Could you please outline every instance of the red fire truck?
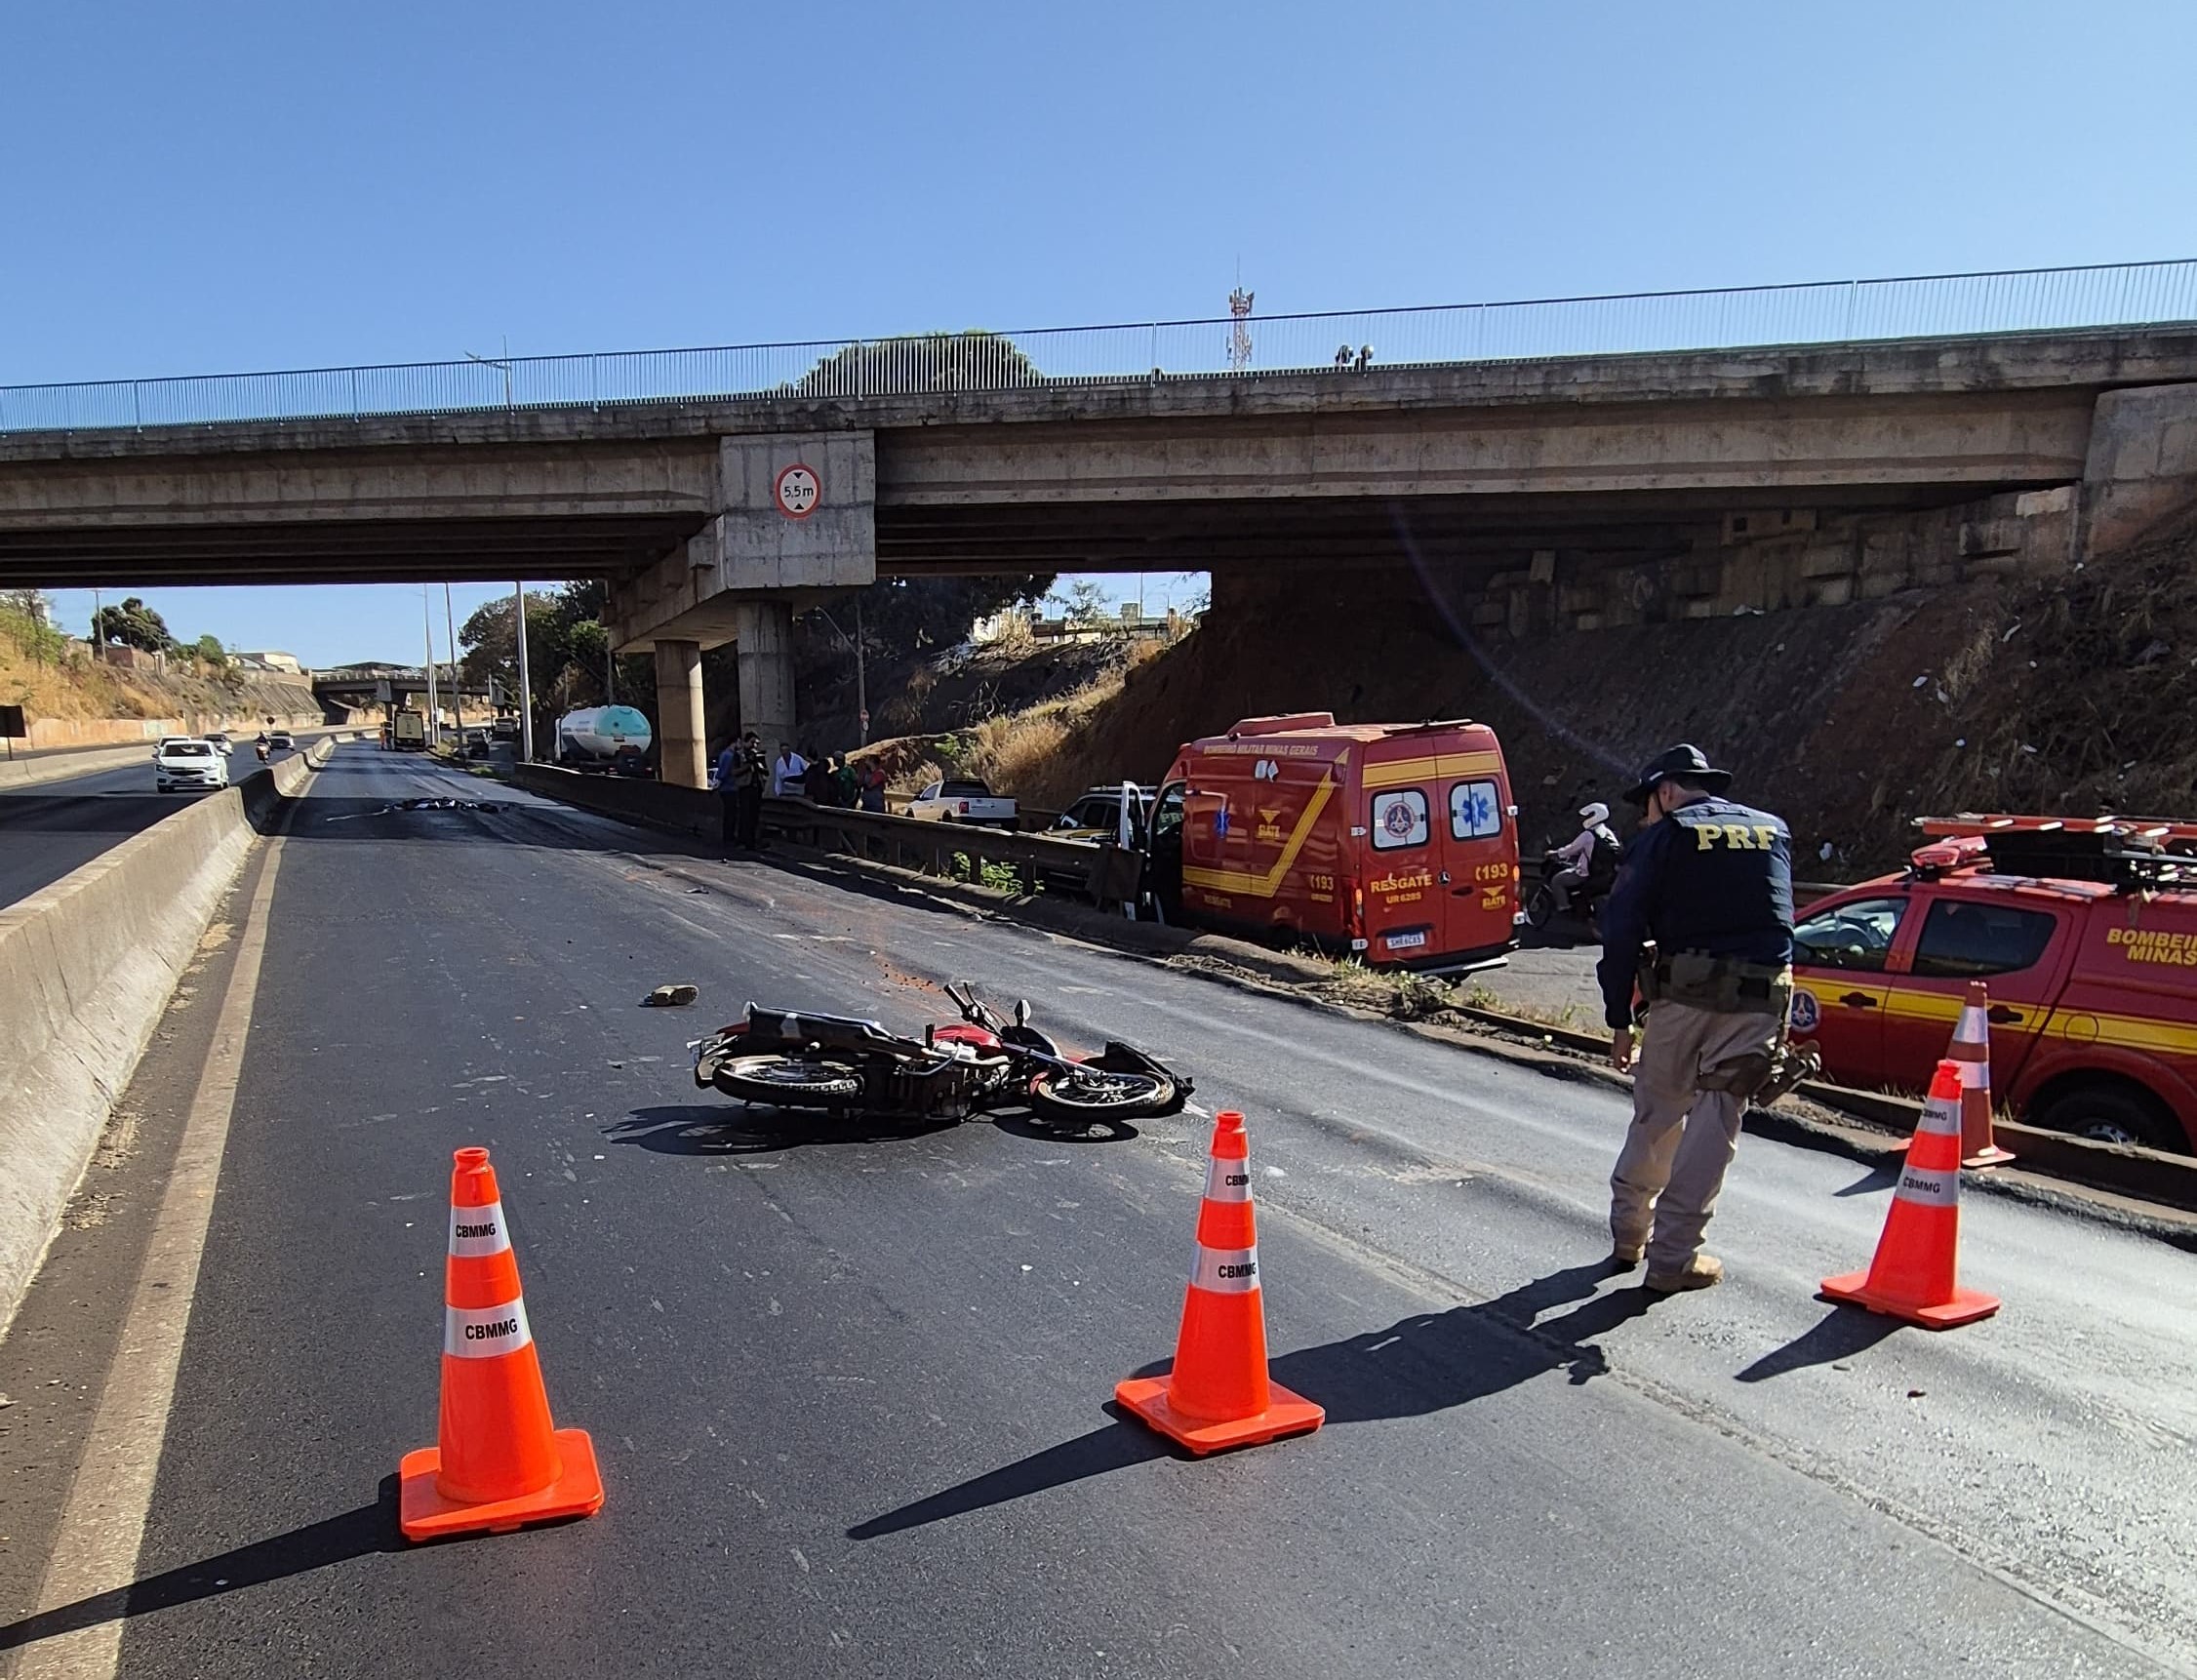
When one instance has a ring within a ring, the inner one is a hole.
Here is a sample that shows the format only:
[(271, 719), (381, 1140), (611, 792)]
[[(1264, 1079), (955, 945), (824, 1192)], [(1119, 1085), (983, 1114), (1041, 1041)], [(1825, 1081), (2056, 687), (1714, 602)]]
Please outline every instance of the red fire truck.
[(1451, 972), (1488, 964), (1513, 948), (1520, 867), (1514, 807), (1500, 745), (1491, 728), (1470, 721), (1338, 725), (1330, 712), (1243, 719), (1223, 735), (1183, 745), (1162, 785), (1152, 819), (1152, 865), (1159, 897), (1172, 917), (1189, 924), (1261, 936), (1282, 935), (1359, 955), (1371, 965)]
[(1796, 931), (1792, 1033), (1818, 1046), (1829, 1077), (1846, 1085), (1925, 1089), (1974, 980), (1988, 986), (1992, 1094), (2006, 1107), (2042, 1126), (2180, 1151), (2197, 1144), (2197, 824), (2137, 818), (2076, 819), (1983, 813), (1919, 822), (1924, 839), (1904, 872), (1846, 889), (1810, 906)]

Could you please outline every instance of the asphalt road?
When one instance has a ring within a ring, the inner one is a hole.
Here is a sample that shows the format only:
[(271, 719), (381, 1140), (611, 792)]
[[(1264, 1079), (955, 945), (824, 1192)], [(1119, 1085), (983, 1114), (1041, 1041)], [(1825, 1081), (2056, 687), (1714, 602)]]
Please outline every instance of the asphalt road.
[[(202, 794), (188, 791), (158, 793), (149, 742), (142, 763), (0, 792), (0, 907), (15, 902), (62, 877)], [(258, 767), (253, 743), (248, 739), (233, 747), (228, 759), (232, 780), (239, 780)]]
[[(616, 824), (526, 801), (504, 813), (383, 811), (404, 793), (482, 794), (482, 782), (347, 745), (314, 783), (283, 841), (257, 1003), (134, 1589), (26, 1609), (100, 1387), (96, 1331), (127, 1289), (132, 1172), (158, 1180), (161, 1139), (192, 1097), (186, 1009), (128, 1100), (139, 1151), (63, 1236), (0, 1355), (0, 1383), (28, 1403), (0, 1419), (0, 1651), (32, 1674), (52, 1639), (121, 1620), (121, 1674), (185, 1675), (2126, 1675), (2197, 1672), (2196, 1257), (2056, 1211), (1985, 1194), (1965, 1202), (1964, 1281), (2005, 1296), (1998, 1319), (1938, 1337), (1814, 1300), (1818, 1279), (1866, 1262), (1886, 1207), (1887, 1178), (1843, 1159), (1749, 1139), (1710, 1236), (1733, 1280), (1660, 1304), (1605, 1268), (1604, 1182), (1627, 1115), (1613, 1096), (1268, 996), (768, 863), (697, 861)], [(905, 1029), (944, 1014), (935, 981), (966, 976), (1088, 1049), (1120, 1034), (1196, 1075), (1199, 1106), (1248, 1113), (1275, 1375), (1330, 1408), (1319, 1434), (1201, 1463), (1106, 1412), (1113, 1380), (1172, 1351), (1207, 1138), (1198, 1113), (1107, 1140), (1064, 1139), (1009, 1119), (911, 1135), (746, 1113), (690, 1084), (683, 1043), (757, 1000), (871, 1014)], [(389, 1478), (401, 1452), (433, 1439), (449, 1150), (493, 1146), (557, 1420), (593, 1431), (609, 1494), (599, 1518), (520, 1536), (411, 1549), (395, 1542)], [(664, 980), (700, 984), (697, 1010), (636, 1008)], [(201, 1000), (220, 990), (225, 955), (190, 982)]]

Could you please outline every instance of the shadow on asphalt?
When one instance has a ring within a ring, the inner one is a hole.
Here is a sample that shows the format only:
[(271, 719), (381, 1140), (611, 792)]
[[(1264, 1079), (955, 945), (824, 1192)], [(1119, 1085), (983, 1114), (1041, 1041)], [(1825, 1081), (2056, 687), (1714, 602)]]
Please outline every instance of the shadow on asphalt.
[(848, 1538), (859, 1540), (876, 1539), (996, 1505), (1142, 1462), (1177, 1455), (1171, 1446), (1140, 1423), (1126, 1420), (1111, 1401), (1103, 1408), (1120, 1420), (846, 1530)]
[[(1275, 1357), (1269, 1366), (1273, 1380), (1325, 1406), (1330, 1425), (1433, 1415), (1496, 1394), (1552, 1371), (1565, 1369), (1576, 1386), (1611, 1369), (1602, 1350), (1586, 1341), (1645, 1313), (1657, 1300), (1641, 1288), (1600, 1293), (1599, 1286), (1616, 1274), (1606, 1260), (1551, 1273), (1487, 1302), (1404, 1319), (1386, 1328)], [(846, 1532), (851, 1540), (869, 1540), (974, 1511), (1166, 1456), (1186, 1457), (1138, 1424), (1124, 1420), (1050, 1448), (855, 1526)], [(1534, 1322), (1544, 1310), (1583, 1301), (1556, 1319)], [(1163, 1360), (1138, 1370), (1137, 1376), (1158, 1375), (1172, 1364)]]
[(1052, 1125), (1018, 1111), (978, 1116), (962, 1123), (949, 1120), (896, 1120), (871, 1116), (829, 1117), (802, 1111), (705, 1104), (683, 1104), (643, 1107), (603, 1130), (608, 1139), (663, 1153), (703, 1157), (772, 1152), (805, 1146), (913, 1140), (959, 1125), (988, 1123), (1013, 1136), (1049, 1143), (1098, 1143), (1131, 1140), (1141, 1134), (1125, 1120), (1085, 1129)]
[(34, 789), (0, 796), (0, 833), (17, 830), (53, 833), (136, 833), (164, 816), (187, 807), (205, 796), (202, 792), (116, 792), (41, 796)]
[(667, 1154), (706, 1157), (764, 1153), (814, 1145), (835, 1145), (910, 1140), (951, 1128), (957, 1121), (888, 1121), (857, 1115), (841, 1119), (791, 1110), (744, 1109), (727, 1104), (656, 1105), (633, 1110), (629, 1118), (604, 1128), (606, 1139)]
[(1868, 1350), (1900, 1328), (1899, 1321), (1856, 1307), (1837, 1305), (1814, 1327), (1786, 1345), (1769, 1352), (1738, 1375), (1739, 1382), (1756, 1382), (1810, 1367), (1830, 1363)]
[(1904, 1165), (1904, 1156), (1888, 1156), (1875, 1164), (1860, 1178), (1833, 1192), (1835, 1197), (1846, 1198), (1866, 1195), (1890, 1189), (1896, 1184)]
[(985, 1116), (997, 1130), (1021, 1139), (1052, 1143), (1099, 1143), (1131, 1140), (1140, 1136), (1139, 1130), (1127, 1120), (1108, 1119), (1080, 1126), (1049, 1122), (1025, 1111), (1010, 1110)]
[(290, 1532), (265, 1539), (17, 1620), (0, 1628), (0, 1650), (12, 1650), (120, 1619), (134, 1618), (306, 1573), (367, 1555), (408, 1550), (398, 1529), (398, 1478), (393, 1474), (380, 1481), (376, 1501)]

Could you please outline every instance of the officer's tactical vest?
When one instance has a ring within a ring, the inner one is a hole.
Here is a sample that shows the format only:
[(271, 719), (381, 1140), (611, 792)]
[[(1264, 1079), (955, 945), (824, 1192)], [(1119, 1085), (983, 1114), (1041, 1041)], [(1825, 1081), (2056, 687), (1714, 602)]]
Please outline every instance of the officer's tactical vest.
[(1749, 956), (1749, 947), (1758, 947), (1762, 959), (1781, 945), (1792, 917), (1789, 831), (1778, 817), (1725, 799), (1709, 798), (1681, 807), (1663, 819), (1673, 829), (1659, 847), (1658, 882), (1652, 920), (1658, 957), (1641, 973), (1644, 995), (1719, 1012), (1782, 1012), (1789, 997), (1789, 966)]
[(1731, 937), (1790, 927), (1792, 915), (1790, 834), (1780, 818), (1723, 798), (1708, 798), (1676, 809), (1663, 820), (1679, 828), (1665, 848), (1656, 933), (1665, 951), (1698, 948), (1705, 941), (1727, 942)]

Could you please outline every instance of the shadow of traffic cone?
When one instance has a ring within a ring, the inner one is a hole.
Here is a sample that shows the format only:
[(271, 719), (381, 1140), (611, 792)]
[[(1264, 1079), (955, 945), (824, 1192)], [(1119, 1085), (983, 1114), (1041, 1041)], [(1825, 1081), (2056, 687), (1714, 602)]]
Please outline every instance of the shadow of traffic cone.
[(1988, 1033), (1988, 992), (1984, 981), (1971, 981), (1946, 1056), (1958, 1064), (1961, 1082), (1962, 1166), (1980, 1169), (2006, 1164), (2016, 1158), (2012, 1152), (1998, 1145), (1994, 1135)]
[(594, 1513), (605, 1498), (591, 1439), (580, 1429), (554, 1430), (494, 1172), (485, 1147), (457, 1149), (453, 1175), (438, 1445), (406, 1454), (400, 1462), (400, 1528), (408, 1540), (420, 1540), (478, 1531), (505, 1534), (532, 1523)]
[(1225, 1110), (1217, 1116), (1198, 1225), (1196, 1255), (1182, 1313), (1176, 1356), (1169, 1376), (1127, 1380), (1116, 1385), (1115, 1399), (1143, 1421), (1196, 1455), (1252, 1445), (1316, 1429), (1324, 1420), (1324, 1408), (1269, 1380), (1248, 1161), (1248, 1144), (1241, 1113)]
[(1940, 1061), (1897, 1182), (1884, 1230), (1869, 1269), (1823, 1280), (1821, 1296), (1934, 1329), (1951, 1328), (1989, 1316), (2002, 1305), (1998, 1298), (1957, 1287), (1957, 1270), (1961, 1081), (1957, 1063), (1949, 1059)]

